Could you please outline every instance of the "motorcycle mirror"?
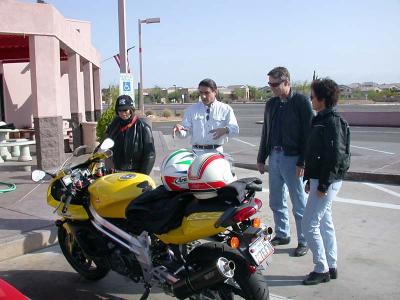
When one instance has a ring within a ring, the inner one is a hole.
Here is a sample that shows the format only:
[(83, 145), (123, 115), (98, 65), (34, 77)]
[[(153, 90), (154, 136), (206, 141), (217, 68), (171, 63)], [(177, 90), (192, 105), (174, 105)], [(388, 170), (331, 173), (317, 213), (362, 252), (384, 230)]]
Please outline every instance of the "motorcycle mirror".
[(87, 146), (85, 145), (84, 145), (77, 147), (73, 152), (73, 156), (77, 157), (82, 155), (85, 154)]
[(39, 182), (41, 180), (46, 176), (46, 172), (45, 172), (41, 170), (34, 170), (31, 175), (31, 177), (32, 181), (37, 182)]
[(106, 138), (102, 143), (100, 146), (100, 149), (103, 150), (107, 150), (113, 147), (114, 145), (114, 141), (112, 139), (108, 138)]

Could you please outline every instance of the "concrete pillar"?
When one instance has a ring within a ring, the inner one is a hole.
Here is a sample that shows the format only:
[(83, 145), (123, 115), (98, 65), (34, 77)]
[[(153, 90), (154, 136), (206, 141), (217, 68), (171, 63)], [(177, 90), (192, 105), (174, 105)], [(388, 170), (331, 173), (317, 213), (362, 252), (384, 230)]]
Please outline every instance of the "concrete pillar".
[(93, 74), (92, 63), (90, 62), (85, 62), (83, 66), (84, 84), (85, 109), (86, 121), (94, 121), (94, 110), (93, 79)]
[(100, 80), (100, 69), (95, 67), (93, 69), (93, 76), (94, 96), (94, 106), (95, 120), (98, 121), (101, 115), (102, 109), (102, 98)]
[(68, 56), (68, 64), (69, 86), (70, 100), (71, 120), (73, 139), (73, 143), (74, 149), (82, 144), (82, 134), (80, 125), (82, 121), (82, 117), (84, 113), (83, 109), (81, 109), (82, 105), (80, 105), (85, 99), (81, 99), (80, 87), (83, 85), (78, 83), (81, 79), (80, 72), (80, 57), (77, 53), (73, 53)]
[(60, 74), (60, 47), (58, 38), (50, 36), (29, 36), (29, 49), (31, 69), (32, 102), (34, 121), (36, 141), (37, 164), (39, 169), (51, 169), (57, 167), (63, 162), (64, 158), (63, 128), (61, 108), (61, 103), (62, 99), (61, 95)]

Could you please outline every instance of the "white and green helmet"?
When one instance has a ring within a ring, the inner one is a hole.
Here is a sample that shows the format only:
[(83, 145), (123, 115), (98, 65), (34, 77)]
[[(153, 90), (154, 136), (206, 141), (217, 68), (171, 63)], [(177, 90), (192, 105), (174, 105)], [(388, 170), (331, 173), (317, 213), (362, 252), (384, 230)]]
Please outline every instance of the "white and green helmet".
[(161, 179), (166, 189), (170, 191), (179, 191), (188, 189), (187, 176), (188, 169), (195, 157), (194, 153), (188, 149), (180, 149), (175, 151), (163, 159), (160, 169), (161, 175)]

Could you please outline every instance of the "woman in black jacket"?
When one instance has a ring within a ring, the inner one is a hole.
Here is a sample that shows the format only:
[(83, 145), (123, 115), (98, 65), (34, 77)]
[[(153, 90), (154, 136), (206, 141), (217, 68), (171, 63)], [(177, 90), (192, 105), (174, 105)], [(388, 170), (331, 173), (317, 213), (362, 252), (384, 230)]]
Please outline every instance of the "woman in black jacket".
[(318, 284), (337, 278), (337, 247), (335, 231), (332, 219), (332, 201), (340, 190), (345, 172), (348, 170), (350, 162), (350, 134), (347, 122), (340, 117), (334, 108), (338, 102), (339, 92), (339, 87), (333, 80), (327, 79), (313, 80), (311, 87), (311, 95), (312, 105), (317, 114), (313, 119), (305, 155), (305, 171), (304, 178), (307, 182), (305, 188), (306, 192), (309, 193), (308, 199), (302, 222), (303, 231), (310, 249), (313, 255), (314, 269), (302, 283), (306, 285)]
[(107, 128), (106, 132), (106, 136), (114, 140), (115, 144), (113, 148), (113, 161), (115, 169), (119, 171), (131, 171), (149, 175), (153, 167), (156, 157), (155, 152), (154, 141), (151, 129), (149, 125), (135, 115), (135, 110), (133, 101), (131, 97), (127, 95), (122, 95), (117, 98), (115, 108), (116, 116)]

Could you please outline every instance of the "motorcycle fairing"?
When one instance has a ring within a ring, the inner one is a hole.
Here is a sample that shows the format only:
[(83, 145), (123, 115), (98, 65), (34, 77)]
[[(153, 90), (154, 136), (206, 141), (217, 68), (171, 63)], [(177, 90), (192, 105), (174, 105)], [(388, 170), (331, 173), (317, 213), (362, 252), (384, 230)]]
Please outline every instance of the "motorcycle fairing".
[(197, 212), (183, 218), (181, 226), (166, 233), (157, 236), (160, 240), (167, 244), (183, 244), (191, 242), (191, 241), (207, 237), (212, 236), (221, 232), (225, 231), (225, 227), (221, 227), (215, 228), (214, 225), (217, 219), (221, 216), (222, 212)]
[(70, 204), (66, 213), (62, 213), (63, 205), (60, 201), (61, 200), (56, 200), (53, 196), (51, 192), (52, 187), (58, 179), (54, 179), (50, 184), (48, 189), (47, 192), (47, 202), (49, 206), (56, 208), (56, 213), (61, 216), (81, 221), (82, 220), (86, 220), (90, 219), (86, 211), (82, 205), (74, 204)]

